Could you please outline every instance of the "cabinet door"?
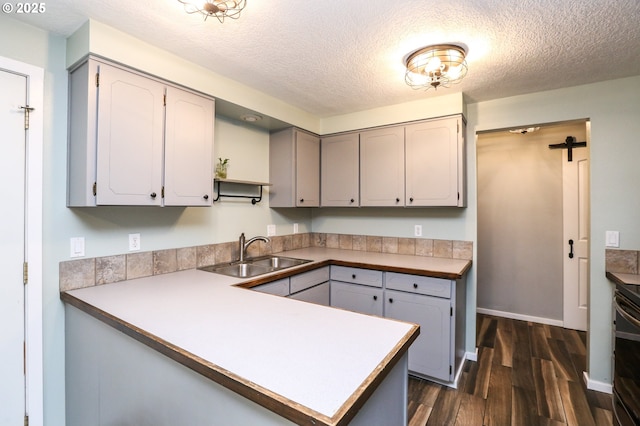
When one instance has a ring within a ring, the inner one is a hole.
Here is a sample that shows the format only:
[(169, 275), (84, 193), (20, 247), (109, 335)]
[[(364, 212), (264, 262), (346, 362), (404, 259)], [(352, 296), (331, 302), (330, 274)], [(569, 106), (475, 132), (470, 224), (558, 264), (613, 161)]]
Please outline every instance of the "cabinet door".
[(415, 294), (385, 290), (385, 317), (415, 323), (420, 326), (420, 334), (409, 350), (409, 370), (420, 375), (435, 378), (449, 383), (453, 378), (453, 364), (451, 354), (451, 300)]
[(165, 86), (159, 82), (106, 64), (101, 64), (99, 70), (97, 144), (97, 204), (108, 205), (161, 205), (164, 113), (164, 99)]
[(383, 312), (383, 306), (382, 299), (383, 293), (382, 289), (354, 284), (345, 283), (337, 281), (331, 281), (331, 306), (349, 310), (356, 312), (373, 315), (382, 316)]
[(348, 206), (355, 207), (359, 206), (359, 133), (353, 133), (322, 138), (321, 143), (321, 206), (341, 207)]
[(167, 87), (166, 99), (165, 154), (164, 187), (164, 205), (194, 206), (208, 206), (212, 205), (213, 177), (213, 144), (214, 122), (214, 100), (172, 87)]
[(260, 292), (265, 293), (281, 296), (288, 296), (290, 289), (290, 278), (284, 278), (279, 280), (264, 284), (258, 286), (252, 287), (252, 290)]
[(458, 144), (460, 125), (460, 118), (455, 117), (451, 118), (441, 119), (406, 126), (406, 206), (458, 206), (459, 194), (459, 169), (458, 158), (463, 154), (459, 150)]
[(360, 162), (361, 206), (404, 206), (404, 181), (405, 177), (404, 162), (404, 127), (392, 127), (368, 131), (360, 133)]
[(329, 306), (330, 302), (330, 285), (329, 281), (324, 283), (320, 284), (289, 296), (292, 299), (300, 300), (304, 301), (325, 306)]
[(302, 132), (295, 130), (296, 154), (296, 206), (301, 207), (318, 207), (320, 194), (320, 141), (318, 137)]
[(290, 293), (296, 293), (321, 283), (328, 282), (330, 277), (329, 266), (327, 266), (295, 275), (290, 277)]

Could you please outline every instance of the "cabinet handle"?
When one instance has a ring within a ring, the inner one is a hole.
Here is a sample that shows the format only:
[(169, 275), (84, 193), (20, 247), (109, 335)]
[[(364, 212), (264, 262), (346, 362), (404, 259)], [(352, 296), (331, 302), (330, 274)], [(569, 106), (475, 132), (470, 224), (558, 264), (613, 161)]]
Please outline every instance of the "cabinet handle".
[(304, 201), (304, 199), (302, 198), (298, 201), (301, 203), (305, 202)]
[(352, 274), (352, 279), (356, 279), (356, 274)]
[(393, 298), (389, 298), (389, 303), (393, 303)]
[(153, 191), (150, 195), (151, 198), (154, 199), (156, 198), (157, 194), (154, 192)]
[(418, 284), (416, 283), (413, 284), (414, 289), (417, 289), (418, 288)]
[(206, 194), (203, 196), (204, 200), (208, 200), (209, 197), (208, 194)]
[(377, 295), (374, 295), (373, 298), (374, 301), (377, 301)]
[(350, 200), (351, 203), (354, 203), (355, 200), (352, 198)]
[(399, 200), (401, 199), (397, 198), (395, 199), (396, 203), (399, 203), (401, 201)]
[(414, 201), (413, 197), (412, 197), (409, 199), (411, 203)]

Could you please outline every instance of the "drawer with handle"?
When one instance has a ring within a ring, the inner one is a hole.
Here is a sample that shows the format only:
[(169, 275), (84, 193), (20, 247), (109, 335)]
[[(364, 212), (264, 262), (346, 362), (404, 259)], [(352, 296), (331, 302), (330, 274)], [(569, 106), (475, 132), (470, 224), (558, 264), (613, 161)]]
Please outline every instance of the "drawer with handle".
[(387, 272), (385, 276), (385, 282), (386, 288), (396, 290), (413, 293), (439, 297), (448, 299), (451, 298), (452, 287), (455, 285), (455, 281), (439, 278), (428, 277), (416, 275), (406, 274), (391, 272)]

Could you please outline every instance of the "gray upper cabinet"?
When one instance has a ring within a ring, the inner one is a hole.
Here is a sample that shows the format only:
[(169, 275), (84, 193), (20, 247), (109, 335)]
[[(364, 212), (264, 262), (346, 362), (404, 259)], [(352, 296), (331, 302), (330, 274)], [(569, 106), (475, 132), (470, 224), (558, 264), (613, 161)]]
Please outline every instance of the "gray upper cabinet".
[(315, 135), (294, 128), (290, 128), (270, 134), (269, 163), (270, 182), (273, 186), (270, 191), (269, 198), (270, 207), (318, 207), (320, 203), (320, 139)]
[(332, 207), (359, 207), (359, 176), (360, 172), (359, 163), (359, 133), (349, 133), (340, 135), (326, 137), (321, 139), (321, 206)]
[(360, 182), (361, 206), (404, 206), (404, 181), (405, 177), (404, 140), (404, 126), (399, 126), (360, 132)]
[[(125, 205), (151, 206), (172, 205), (188, 206), (211, 205), (213, 149), (214, 100), (172, 86), (152, 77), (101, 61), (89, 59), (70, 72), (69, 87), (70, 118), (68, 149), (68, 206)], [(164, 199), (165, 188), (170, 196)]]
[(166, 94), (166, 113), (164, 161), (165, 168), (164, 179), (164, 205), (188, 206), (211, 205), (212, 201), (213, 145), (214, 119), (214, 100), (199, 95), (172, 87), (167, 87)]
[(454, 206), (461, 207), (465, 206), (464, 181), (464, 156), (463, 121), (460, 116), (456, 116), (408, 125), (405, 128), (406, 189), (405, 200), (406, 206)]

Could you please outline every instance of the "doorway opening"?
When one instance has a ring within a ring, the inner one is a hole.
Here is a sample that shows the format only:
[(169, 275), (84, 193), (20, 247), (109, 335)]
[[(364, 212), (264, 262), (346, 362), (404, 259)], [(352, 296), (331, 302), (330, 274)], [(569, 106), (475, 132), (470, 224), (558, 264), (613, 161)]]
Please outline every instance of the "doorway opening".
[[(579, 240), (581, 249), (588, 251), (589, 218), (588, 213), (588, 177), (589, 123), (587, 119), (569, 122), (541, 124), (524, 127), (525, 132), (510, 132), (508, 128), (479, 133), (477, 139), (478, 233), (477, 280), (477, 311), (481, 313), (584, 330), (587, 325), (588, 253), (575, 254)], [(567, 149), (550, 149), (549, 145), (556, 145), (567, 141), (570, 136), (574, 142), (587, 142), (586, 147), (573, 147), (570, 163)], [(575, 183), (571, 179), (583, 179)], [(574, 269), (578, 272), (566, 274)]]

